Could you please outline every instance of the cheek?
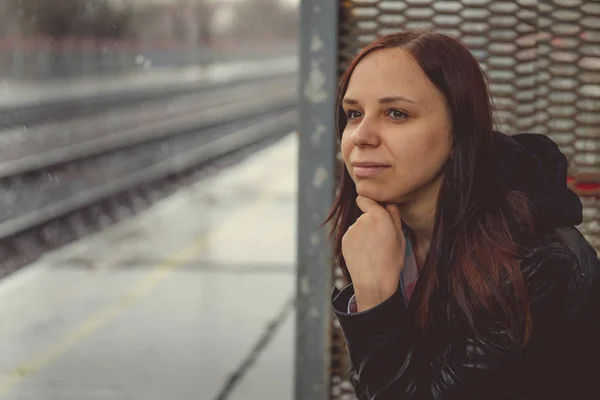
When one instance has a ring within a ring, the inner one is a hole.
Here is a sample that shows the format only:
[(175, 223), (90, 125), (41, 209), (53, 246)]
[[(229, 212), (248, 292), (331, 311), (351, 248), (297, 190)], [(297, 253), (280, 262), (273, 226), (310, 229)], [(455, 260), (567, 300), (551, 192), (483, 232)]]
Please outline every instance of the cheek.
[(439, 169), (445, 164), (450, 153), (450, 143), (448, 139), (449, 134), (443, 133), (432, 135), (432, 137), (415, 152), (424, 162), (430, 169)]
[(443, 132), (436, 135), (431, 140), (429, 144), (429, 148), (431, 149), (431, 155), (437, 163), (441, 164), (445, 164), (450, 155), (451, 151), (452, 143), (451, 134), (447, 132)]
[(407, 174), (418, 180), (430, 178), (430, 175), (438, 173), (440, 168), (444, 165), (449, 156), (451, 146), (449, 138), (451, 134), (445, 133), (435, 133), (427, 134), (423, 131), (411, 138), (406, 137), (403, 141), (395, 146), (394, 156), (398, 172), (402, 174)]
[(347, 165), (348, 159), (352, 150), (352, 144), (348, 138), (348, 135), (344, 134), (343, 133), (340, 144), (340, 148), (344, 161)]

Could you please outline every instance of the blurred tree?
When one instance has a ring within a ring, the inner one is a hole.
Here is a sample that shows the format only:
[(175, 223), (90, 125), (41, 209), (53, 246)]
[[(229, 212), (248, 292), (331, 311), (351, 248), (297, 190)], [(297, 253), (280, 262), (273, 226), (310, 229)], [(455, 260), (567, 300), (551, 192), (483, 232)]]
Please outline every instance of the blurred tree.
[(131, 5), (118, 7), (110, 4), (108, 0), (95, 0), (91, 2), (88, 1), (89, 5), (86, 14), (82, 16), (80, 28), (75, 32), (80, 36), (90, 36), (106, 38), (119, 38), (132, 36), (133, 32), (132, 26), (132, 22), (134, 15), (134, 11)]
[(167, 4), (159, 3), (150, 3), (135, 10), (133, 21), (131, 26), (137, 37), (143, 41), (164, 40), (174, 39), (192, 45), (203, 43), (210, 44), (213, 37), (212, 23), (215, 13), (218, 7), (218, 0), (173, 0)]
[(22, 28), (22, 33), (29, 35), (41, 35), (55, 38), (92, 36), (97, 37), (122, 37), (131, 34), (130, 24), (133, 14), (131, 8), (125, 7), (115, 7), (107, 0), (9, 0), (9, 9), (18, 18)]
[(237, 36), (248, 37), (274, 38), (287, 37), (292, 37), (297, 34), (298, 14), (296, 8), (286, 7), (281, 4), (280, 0), (247, 0), (242, 2), (236, 7), (235, 26)]
[(195, 11), (197, 19), (199, 26), (198, 37), (198, 41), (203, 44), (210, 44), (213, 35), (212, 28), (212, 23), (217, 7), (215, 3), (208, 0), (199, 0), (195, 6)]
[(85, 13), (86, 3), (80, 0), (47, 0), (43, 1), (35, 0), (9, 0), (9, 6), (11, 11), (15, 13), (21, 24), (22, 33), (27, 35), (34, 34), (41, 34), (58, 38), (66, 36), (72, 31), (77, 22), (77, 17)]

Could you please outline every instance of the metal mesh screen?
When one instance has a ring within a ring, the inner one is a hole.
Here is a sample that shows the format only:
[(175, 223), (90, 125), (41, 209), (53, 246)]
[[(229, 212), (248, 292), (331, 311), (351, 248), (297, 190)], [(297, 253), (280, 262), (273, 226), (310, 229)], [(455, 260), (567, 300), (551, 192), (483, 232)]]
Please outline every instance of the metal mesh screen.
[[(580, 228), (596, 247), (600, 249), (600, 191), (597, 186), (600, 178), (600, 3), (593, 1), (569, 0), (468, 0), (456, 1), (424, 0), (340, 0), (339, 50), (339, 77), (360, 49), (379, 36), (409, 28), (432, 29), (457, 36), (469, 47), (482, 66), (491, 84), (497, 127), (507, 133), (530, 132), (545, 134), (557, 142), (570, 161), (570, 174), (574, 182), (590, 182), (594, 192), (579, 184), (578, 191), (584, 203), (585, 222)], [(342, 335), (334, 318), (333, 323), (331, 399), (354, 399), (353, 391), (346, 378), (349, 367)], [(340, 270), (335, 268), (334, 275), (337, 285), (341, 285)]]

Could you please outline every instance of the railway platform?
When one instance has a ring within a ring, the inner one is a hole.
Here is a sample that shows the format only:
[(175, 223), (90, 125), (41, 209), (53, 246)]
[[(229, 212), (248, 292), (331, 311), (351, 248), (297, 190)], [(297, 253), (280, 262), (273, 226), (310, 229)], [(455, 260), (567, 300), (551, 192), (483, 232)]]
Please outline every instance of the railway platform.
[(101, 232), (57, 250), (0, 281), (0, 400), (139, 400), (189, 399), (216, 400), (292, 399), (293, 388), (295, 264), (296, 255), (297, 139), (293, 132), (275, 144), (252, 155), (240, 163), (202, 180), (157, 203), (147, 211)]

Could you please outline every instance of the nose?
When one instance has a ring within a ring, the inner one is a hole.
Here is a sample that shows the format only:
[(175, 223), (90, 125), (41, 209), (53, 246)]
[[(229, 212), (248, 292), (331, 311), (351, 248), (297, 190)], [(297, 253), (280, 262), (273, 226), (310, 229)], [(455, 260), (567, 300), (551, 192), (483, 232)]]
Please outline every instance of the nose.
[(354, 146), (361, 147), (375, 147), (379, 145), (379, 135), (377, 131), (377, 124), (367, 118), (363, 118), (359, 125), (354, 130), (351, 135), (351, 141)]

